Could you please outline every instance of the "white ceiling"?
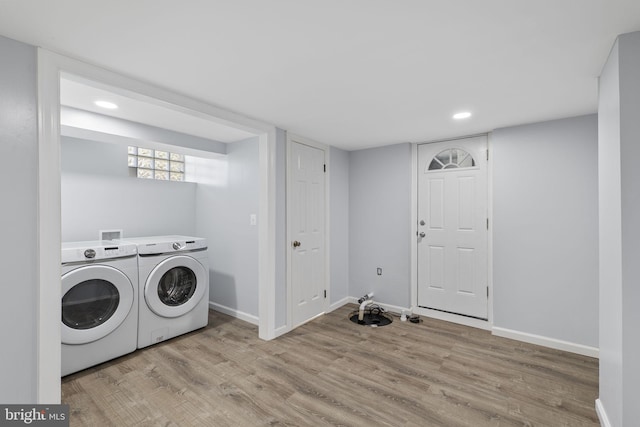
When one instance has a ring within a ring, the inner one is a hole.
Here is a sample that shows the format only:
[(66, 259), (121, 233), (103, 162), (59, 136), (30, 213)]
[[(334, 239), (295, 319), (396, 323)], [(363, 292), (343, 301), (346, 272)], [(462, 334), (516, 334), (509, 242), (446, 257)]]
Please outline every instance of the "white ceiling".
[[(177, 111), (154, 104), (118, 94), (115, 90), (106, 90), (62, 77), (60, 89), (60, 101), (62, 105), (145, 124), (227, 143), (235, 142), (255, 136), (254, 134), (220, 124), (216, 122)], [(96, 101), (104, 101), (111, 102), (117, 105), (118, 109), (108, 110), (95, 105)]]
[[(0, 34), (69, 55), (284, 128), (309, 138), (350, 150), (407, 141), (425, 141), (489, 131), (495, 128), (596, 112), (597, 78), (616, 35), (640, 29), (640, 1), (636, 0), (287, 0), (109, 0), (0, 0)], [(468, 108), (475, 116), (463, 122), (454, 122), (450, 115)]]

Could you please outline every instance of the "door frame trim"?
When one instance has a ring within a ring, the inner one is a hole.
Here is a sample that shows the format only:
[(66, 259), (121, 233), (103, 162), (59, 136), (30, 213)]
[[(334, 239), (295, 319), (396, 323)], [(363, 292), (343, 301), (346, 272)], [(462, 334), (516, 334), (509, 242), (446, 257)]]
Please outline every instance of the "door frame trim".
[(466, 316), (424, 308), (418, 306), (418, 275), (417, 238), (418, 226), (417, 222), (418, 194), (418, 145), (446, 142), (483, 136), (487, 137), (487, 150), (491, 151), (491, 140), (489, 132), (465, 136), (424, 142), (419, 142), (411, 144), (411, 153), (412, 157), (411, 166), (411, 237), (412, 241), (410, 254), (411, 272), (411, 309), (413, 313), (428, 317), (442, 320), (487, 330), (491, 330), (493, 326), (493, 177), (493, 156), (489, 155), (487, 163), (487, 210), (489, 218), (489, 229), (487, 235), (487, 285), (490, 289), (487, 304), (487, 320), (478, 319)]
[(275, 126), (194, 99), (143, 81), (53, 52), (38, 47), (38, 212), (38, 232), (36, 300), (34, 306), (37, 318), (36, 329), (36, 379), (35, 389), (37, 403), (59, 403), (61, 398), (60, 301), (60, 281), (61, 277), (60, 248), (61, 238), (60, 217), (61, 213), (60, 166), (60, 78), (64, 73), (99, 84), (107, 85), (126, 94), (185, 113), (208, 119), (256, 134), (259, 138), (260, 197), (259, 204), (259, 281), (259, 338), (267, 340), (275, 338), (277, 333), (275, 324), (276, 302), (276, 146), (277, 131)]
[(298, 135), (287, 132), (286, 143), (286, 226), (287, 267), (286, 270), (287, 317), (286, 330), (281, 333), (288, 332), (301, 325), (293, 325), (292, 276), (292, 248), (290, 243), (292, 239), (291, 221), (290, 221), (292, 209), (291, 202), (290, 191), (292, 184), (292, 165), (290, 159), (292, 143), (298, 143), (322, 150), (325, 154), (325, 162), (327, 169), (325, 175), (325, 190), (324, 194), (325, 202), (325, 228), (324, 232), (325, 258), (325, 281), (326, 299), (324, 297), (323, 312), (311, 318), (304, 321), (303, 324), (327, 312), (329, 307), (329, 302), (331, 298), (330, 291), (330, 178), (331, 174), (330, 159), (330, 147), (326, 145)]

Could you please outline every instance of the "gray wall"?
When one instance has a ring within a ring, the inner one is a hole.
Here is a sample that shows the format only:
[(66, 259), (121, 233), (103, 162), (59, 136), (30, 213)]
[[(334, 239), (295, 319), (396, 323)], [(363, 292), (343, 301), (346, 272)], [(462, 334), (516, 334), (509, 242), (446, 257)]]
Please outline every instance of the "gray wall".
[(10, 243), (0, 246), (0, 259), (2, 263), (2, 280), (0, 285), (4, 296), (0, 316), (0, 321), (3, 326), (0, 336), (2, 344), (0, 371), (0, 402), (5, 404), (18, 403), (35, 403), (37, 398), (36, 381), (36, 318), (38, 253), (37, 218), (37, 179), (38, 159), (37, 117), (36, 48), (0, 36), (0, 57), (2, 61), (0, 68), (0, 156), (3, 160), (3, 165), (0, 169), (0, 193), (2, 197), (1, 222), (3, 226), (2, 234), (4, 241)]
[(208, 238), (210, 263), (210, 301), (258, 317), (258, 226), (250, 226), (249, 215), (259, 213), (259, 146), (257, 137), (225, 146), (226, 157), (205, 161), (221, 168), (224, 172), (215, 174), (217, 179), (210, 183), (172, 182), (138, 179), (129, 175), (126, 145), (100, 142), (64, 137), (61, 142), (62, 178), (62, 241), (97, 240), (99, 229), (123, 229), (125, 237), (172, 234), (195, 235)]
[(330, 304), (338, 302), (349, 296), (348, 290), (349, 280), (349, 152), (330, 146), (330, 175), (330, 269)]
[[(411, 198), (411, 144), (406, 143), (396, 145), (350, 152), (349, 157), (349, 296), (359, 297), (370, 291), (374, 291), (376, 300), (383, 303), (404, 307), (410, 307), (410, 290)], [(376, 275), (376, 267), (382, 268), (384, 273), (380, 276)]]
[(210, 301), (240, 312), (258, 317), (259, 290), (258, 285), (258, 225), (250, 225), (250, 215), (255, 214), (258, 222), (260, 181), (259, 170), (259, 138), (256, 137), (227, 145), (227, 179), (225, 185), (208, 185), (198, 184), (196, 192), (197, 229), (196, 234), (207, 238), (209, 242), (210, 282)]
[(640, 32), (620, 36), (604, 68), (600, 79), (599, 104), (600, 230), (600, 382), (599, 399), (612, 426), (635, 425), (640, 417), (638, 398), (640, 391), (640, 336), (637, 329), (640, 324), (640, 288), (637, 283), (640, 272), (640, 248), (637, 244), (640, 240), (640, 171), (637, 166), (640, 159), (640, 120)]
[(61, 137), (61, 175), (62, 241), (98, 240), (99, 230), (112, 229), (122, 229), (125, 237), (177, 234), (186, 235), (194, 235), (196, 230), (195, 226), (196, 184), (188, 182), (172, 182), (140, 179), (130, 176), (127, 164), (127, 146), (72, 138)]
[(491, 136), (490, 154), (493, 162), (493, 258), (494, 326), (595, 347), (598, 346), (598, 218), (597, 147), (597, 116), (586, 116), (495, 130)]
[[(598, 348), (598, 251), (597, 116), (586, 116), (495, 130), (491, 136), (491, 153), (493, 165), (494, 326)], [(373, 289), (379, 302), (404, 307), (410, 306), (410, 248), (411, 152), (409, 144), (349, 152), (348, 232), (349, 236), (349, 296), (357, 297)], [(383, 267), (383, 276), (376, 276), (376, 267)]]

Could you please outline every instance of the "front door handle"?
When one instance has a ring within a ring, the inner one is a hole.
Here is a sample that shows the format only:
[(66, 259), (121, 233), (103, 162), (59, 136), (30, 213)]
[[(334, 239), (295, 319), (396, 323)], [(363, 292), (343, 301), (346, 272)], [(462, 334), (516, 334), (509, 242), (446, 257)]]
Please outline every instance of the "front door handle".
[(292, 244), (293, 247), (296, 248), (300, 246), (301, 246), (301, 242), (297, 241), (294, 241)]
[(420, 232), (419, 235), (419, 237), (423, 238), (426, 237), (426, 233), (424, 232)]

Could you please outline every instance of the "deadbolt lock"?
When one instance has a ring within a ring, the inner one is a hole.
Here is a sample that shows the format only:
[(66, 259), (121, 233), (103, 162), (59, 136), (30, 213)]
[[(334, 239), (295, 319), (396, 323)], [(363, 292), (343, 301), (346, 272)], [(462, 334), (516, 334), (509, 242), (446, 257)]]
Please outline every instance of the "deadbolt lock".
[(294, 241), (292, 244), (293, 247), (295, 248), (301, 246), (301, 242), (298, 241)]

